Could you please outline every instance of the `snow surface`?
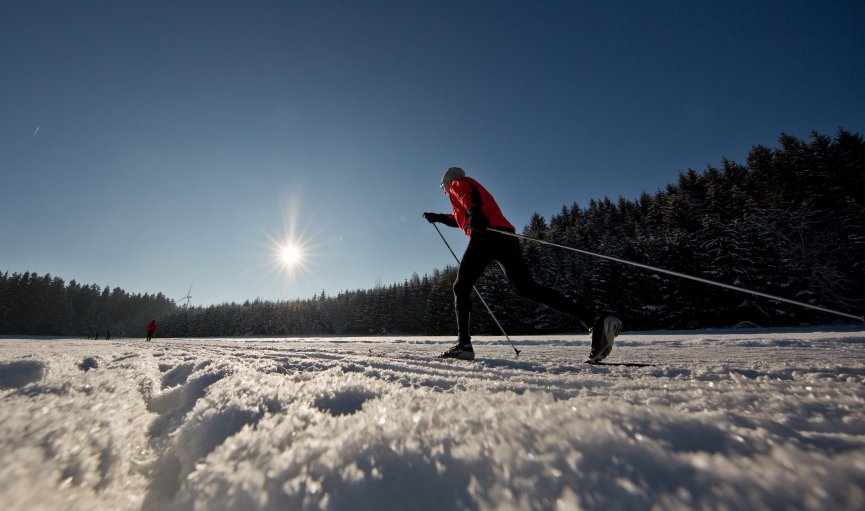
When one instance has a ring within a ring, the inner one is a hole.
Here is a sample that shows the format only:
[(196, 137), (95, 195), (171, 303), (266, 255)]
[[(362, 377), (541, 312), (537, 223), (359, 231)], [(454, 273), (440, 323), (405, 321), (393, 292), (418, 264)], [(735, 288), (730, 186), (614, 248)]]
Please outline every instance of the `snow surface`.
[(609, 361), (657, 364), (649, 367), (587, 365), (588, 341), (582, 337), (533, 337), (516, 339), (523, 352), (517, 360), (506, 341), (476, 339), (477, 360), (469, 363), (434, 358), (452, 341), (444, 338), (180, 339), (90, 341), (77, 339), (0, 339), (0, 509), (11, 509), (643, 509), (865, 509), (865, 331), (840, 329), (833, 331), (718, 331), (622, 335)]

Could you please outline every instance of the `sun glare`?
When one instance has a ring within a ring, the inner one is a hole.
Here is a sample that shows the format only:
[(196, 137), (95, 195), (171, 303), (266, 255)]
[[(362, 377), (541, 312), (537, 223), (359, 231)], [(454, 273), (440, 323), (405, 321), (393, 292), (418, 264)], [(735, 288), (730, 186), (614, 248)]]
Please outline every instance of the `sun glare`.
[(282, 262), (287, 266), (293, 266), (298, 263), (301, 259), (301, 252), (297, 246), (292, 245), (288, 245), (283, 247), (280, 254)]
[(275, 225), (270, 221), (259, 222), (254, 226), (265, 238), (260, 245), (263, 280), (281, 288), (281, 293), (297, 293), (300, 286), (307, 285), (307, 278), (314, 274), (313, 269), (320, 254), (320, 244), (315, 242), (307, 235), (306, 228), (298, 222), (303, 217), (300, 205), (300, 191), (295, 191), (296, 196), (287, 197), (281, 204), (282, 216), (280, 224)]

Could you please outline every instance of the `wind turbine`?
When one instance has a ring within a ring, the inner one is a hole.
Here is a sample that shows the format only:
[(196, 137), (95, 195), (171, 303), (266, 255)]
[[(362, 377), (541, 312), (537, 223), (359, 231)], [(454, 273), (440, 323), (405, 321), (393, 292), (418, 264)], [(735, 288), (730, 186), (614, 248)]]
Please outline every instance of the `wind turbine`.
[(186, 300), (186, 303), (183, 307), (188, 308), (190, 304), (191, 298), (191, 292), (192, 284), (191, 284), (186, 296), (178, 300), (181, 301)]

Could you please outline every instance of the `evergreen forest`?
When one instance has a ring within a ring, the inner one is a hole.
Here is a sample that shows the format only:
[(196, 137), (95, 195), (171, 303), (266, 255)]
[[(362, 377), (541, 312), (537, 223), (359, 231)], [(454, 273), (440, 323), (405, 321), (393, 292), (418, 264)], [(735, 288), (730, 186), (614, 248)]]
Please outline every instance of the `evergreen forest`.
[[(744, 163), (723, 160), (720, 167), (679, 173), (677, 181), (653, 193), (644, 192), (637, 200), (600, 198), (584, 205), (568, 204), (548, 220), (535, 213), (522, 233), (526, 236), (709, 279), (862, 316), (865, 305), (865, 141), (861, 135), (840, 129), (834, 137), (813, 133), (807, 141), (782, 133), (776, 148), (753, 146)], [(255, 301), (183, 308), (161, 294), (132, 295), (122, 290), (67, 283), (57, 276), (0, 272), (0, 334), (37, 335), (89, 335), (110, 329), (116, 335), (143, 336), (145, 324), (155, 317), (159, 322), (159, 337), (363, 335), (455, 335), (451, 287), (457, 268), (449, 266), (390, 285), (290, 301)], [(837, 317), (802, 307), (678, 278), (539, 244), (522, 242), (524, 253), (536, 279), (599, 311), (615, 312), (624, 320), (626, 330), (683, 329), (744, 325), (791, 326), (824, 324), (839, 321)], [(583, 332), (578, 321), (518, 296), (495, 264), (490, 266), (477, 286), (509, 335)], [(473, 334), (499, 334), (499, 330), (480, 302), (475, 303), (472, 318)]]

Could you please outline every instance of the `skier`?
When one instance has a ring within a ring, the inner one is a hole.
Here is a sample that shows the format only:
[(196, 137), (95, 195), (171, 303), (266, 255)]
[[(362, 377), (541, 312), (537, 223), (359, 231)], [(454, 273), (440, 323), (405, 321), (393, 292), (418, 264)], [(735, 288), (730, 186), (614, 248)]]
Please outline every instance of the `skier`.
[(157, 324), (155, 319), (154, 318), (147, 326), (147, 341), (150, 342), (155, 333), (157, 329)]
[(472, 288), (490, 262), (496, 261), (502, 269), (505, 275), (521, 295), (577, 318), (591, 334), (591, 349), (588, 362), (593, 363), (599, 362), (608, 356), (612, 349), (615, 337), (621, 330), (622, 323), (616, 316), (604, 314), (595, 315), (584, 307), (572, 301), (556, 290), (538, 284), (533, 278), (522, 255), (518, 238), (495, 232), (499, 230), (514, 233), (515, 229), (504, 216), (494, 199), (484, 187), (458, 167), (450, 167), (443, 175), (440, 186), (451, 201), (454, 214), (423, 213), (423, 217), (430, 223), (438, 222), (453, 227), (459, 227), (471, 238), (462, 259), (453, 287), (458, 333), (458, 343), (442, 354), (441, 358), (474, 359), (474, 353), (469, 332)]

